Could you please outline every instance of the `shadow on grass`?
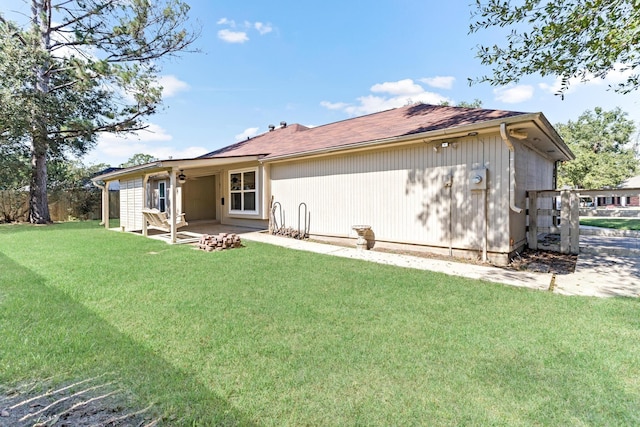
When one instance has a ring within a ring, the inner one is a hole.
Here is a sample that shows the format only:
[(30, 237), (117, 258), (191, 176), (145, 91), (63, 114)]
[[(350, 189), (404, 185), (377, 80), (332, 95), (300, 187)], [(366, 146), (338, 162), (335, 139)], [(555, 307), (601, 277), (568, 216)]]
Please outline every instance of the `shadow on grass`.
[(114, 382), (132, 398), (130, 404), (133, 411), (153, 405), (150, 413), (160, 417), (170, 425), (196, 424), (231, 425), (255, 425), (252, 421), (226, 401), (210, 391), (193, 375), (175, 368), (153, 352), (127, 337), (65, 293), (47, 286), (42, 277), (16, 263), (0, 251), (0, 329), (3, 341), (0, 350), (0, 384), (13, 387), (25, 381), (45, 383), (53, 387), (90, 378), (100, 377)]

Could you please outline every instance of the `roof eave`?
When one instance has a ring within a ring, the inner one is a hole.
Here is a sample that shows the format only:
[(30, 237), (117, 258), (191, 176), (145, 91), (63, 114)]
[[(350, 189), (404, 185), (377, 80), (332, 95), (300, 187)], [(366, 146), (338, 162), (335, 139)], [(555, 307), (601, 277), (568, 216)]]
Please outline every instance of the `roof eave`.
[(175, 169), (186, 170), (191, 168), (211, 166), (218, 166), (243, 162), (258, 161), (263, 156), (257, 155), (252, 155), (248, 156), (215, 157), (209, 158), (175, 159), (154, 162), (123, 169), (94, 177), (91, 180), (95, 182), (100, 181), (114, 181), (127, 176), (136, 175), (141, 175), (156, 172)]
[[(501, 123), (511, 124), (539, 120), (541, 113), (526, 113), (508, 117), (494, 119), (486, 121), (447, 128), (380, 139), (360, 142), (356, 143), (332, 147), (273, 156), (267, 156), (261, 160), (264, 163), (289, 160), (295, 158), (320, 156), (340, 152), (367, 149), (391, 144), (396, 145), (404, 143), (411, 143), (421, 139), (425, 141), (430, 141), (445, 138), (449, 138), (465, 136), (471, 132), (486, 130), (492, 128), (498, 128)], [(544, 123), (548, 124), (545, 118)], [(564, 144), (560, 138), (563, 146)]]

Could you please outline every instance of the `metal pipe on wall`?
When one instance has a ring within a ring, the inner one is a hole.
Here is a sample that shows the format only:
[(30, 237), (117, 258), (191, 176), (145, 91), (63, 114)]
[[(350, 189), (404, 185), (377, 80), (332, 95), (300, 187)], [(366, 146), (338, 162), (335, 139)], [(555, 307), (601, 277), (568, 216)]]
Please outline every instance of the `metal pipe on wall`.
[(500, 123), (500, 134), (503, 140), (509, 151), (509, 172), (510, 176), (509, 199), (509, 205), (511, 210), (517, 213), (522, 213), (522, 208), (516, 206), (515, 202), (516, 190), (515, 160), (515, 148), (510, 140), (506, 130), (506, 123)]

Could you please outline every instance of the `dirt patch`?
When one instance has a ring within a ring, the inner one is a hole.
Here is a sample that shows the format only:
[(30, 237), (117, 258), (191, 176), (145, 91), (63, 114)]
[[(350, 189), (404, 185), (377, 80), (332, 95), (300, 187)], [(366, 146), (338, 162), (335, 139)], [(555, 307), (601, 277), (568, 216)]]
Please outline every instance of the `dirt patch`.
[(159, 421), (152, 419), (150, 412), (151, 407), (140, 410), (132, 409), (128, 404), (129, 400), (124, 392), (111, 383), (100, 381), (94, 378), (60, 386), (54, 388), (42, 382), (23, 384), (13, 388), (0, 387), (0, 426), (60, 426), (97, 426), (101, 427), (114, 426), (155, 426)]
[[(578, 255), (564, 254), (548, 251), (526, 249), (521, 253), (516, 254), (508, 265), (493, 265), (494, 267), (517, 271), (526, 271), (546, 273), (555, 273), (561, 275), (574, 273)], [(376, 251), (399, 254), (446, 261), (453, 261), (467, 264), (482, 265), (488, 265), (479, 259), (461, 258), (416, 251), (404, 250), (376, 249)]]
[(524, 252), (515, 256), (507, 268), (523, 271), (522, 270), (546, 273), (555, 273), (560, 275), (564, 275), (574, 273), (578, 256), (570, 254), (562, 254), (556, 252), (526, 249)]

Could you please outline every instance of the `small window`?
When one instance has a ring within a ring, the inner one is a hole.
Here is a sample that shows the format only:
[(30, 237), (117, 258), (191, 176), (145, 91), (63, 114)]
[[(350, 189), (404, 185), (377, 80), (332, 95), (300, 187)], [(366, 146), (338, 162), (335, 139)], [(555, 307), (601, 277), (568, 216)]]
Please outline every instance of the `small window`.
[(257, 213), (257, 169), (242, 171), (233, 171), (229, 174), (230, 202), (230, 212), (235, 213)]
[(166, 212), (166, 181), (159, 181), (158, 184), (158, 209), (162, 212)]

